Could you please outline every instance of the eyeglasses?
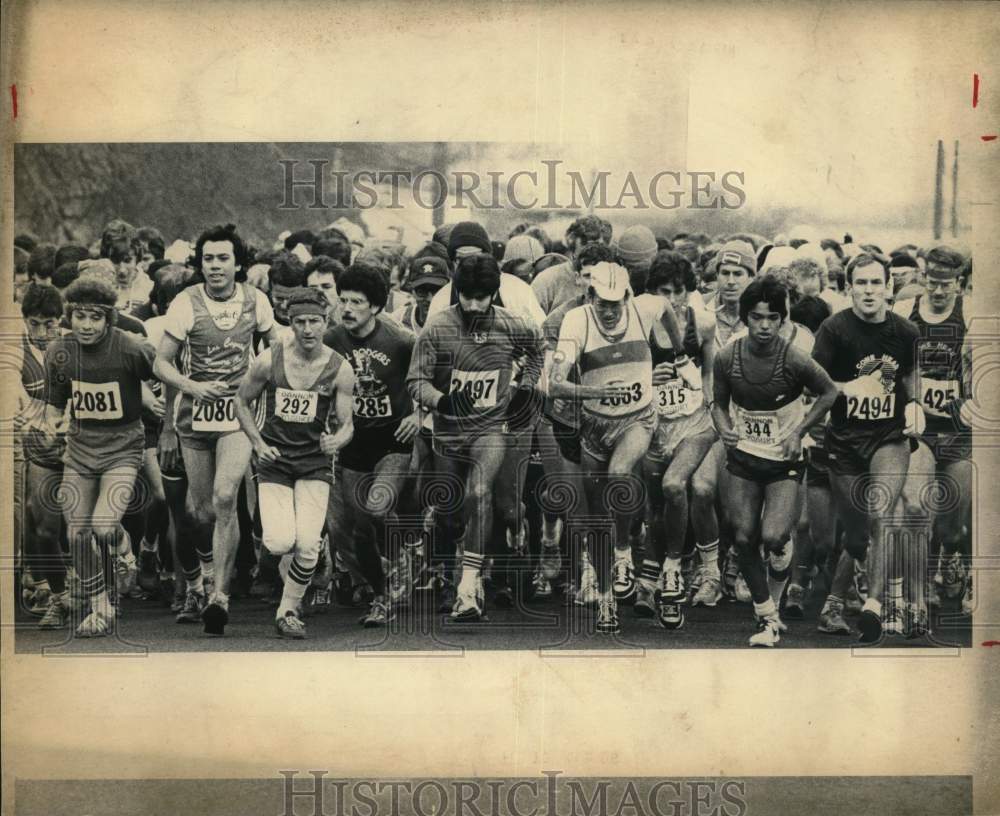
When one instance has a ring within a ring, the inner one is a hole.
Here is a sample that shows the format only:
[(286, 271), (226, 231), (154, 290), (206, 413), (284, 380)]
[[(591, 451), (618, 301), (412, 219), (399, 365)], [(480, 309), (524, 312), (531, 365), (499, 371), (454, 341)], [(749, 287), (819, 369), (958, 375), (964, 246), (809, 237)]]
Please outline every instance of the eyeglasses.
[(956, 283), (956, 279), (942, 280), (933, 280), (928, 278), (925, 284), (926, 288), (931, 291), (946, 291), (952, 287)]

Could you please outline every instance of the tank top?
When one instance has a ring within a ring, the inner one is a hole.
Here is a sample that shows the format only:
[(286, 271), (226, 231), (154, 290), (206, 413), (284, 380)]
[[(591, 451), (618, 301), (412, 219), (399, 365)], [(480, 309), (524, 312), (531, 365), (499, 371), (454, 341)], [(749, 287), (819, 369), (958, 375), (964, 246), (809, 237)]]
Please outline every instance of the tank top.
[(325, 431), (330, 410), (335, 380), (344, 359), (340, 354), (332, 350), (330, 358), (318, 377), (307, 389), (295, 389), (290, 385), (285, 369), (285, 344), (276, 344), (272, 349), (271, 373), (265, 390), (266, 408), (266, 418), (260, 434), (267, 443), (280, 449), (284, 455), (292, 457), (315, 453), (319, 447), (320, 435)]
[(915, 300), (909, 319), (918, 327), (920, 334), (917, 351), (917, 392), (925, 413), (927, 429), (933, 432), (955, 431), (954, 421), (945, 408), (953, 400), (966, 396), (964, 385), (962, 351), (966, 331), (962, 297), (957, 298), (951, 313), (946, 319), (938, 323), (930, 323), (920, 315), (920, 297)]
[[(34, 409), (42, 413), (45, 404), (47, 384), (43, 353), (31, 344), (26, 334), (22, 336), (21, 383), (27, 395), (37, 401)], [(24, 455), (35, 464), (52, 469), (63, 467), (62, 456), (65, 449), (65, 439), (61, 437), (51, 444), (45, 442), (45, 438), (36, 427), (29, 427), (22, 438)], [(41, 416), (31, 418), (42, 419)]]
[(622, 396), (587, 400), (584, 404), (584, 411), (604, 417), (620, 417), (632, 414), (648, 406), (652, 399), (652, 357), (649, 340), (645, 333), (637, 310), (630, 300), (626, 308), (626, 329), (621, 339), (611, 340), (602, 331), (591, 304), (585, 305), (586, 335), (579, 363), (581, 385), (598, 386), (615, 384), (628, 386), (629, 391)]
[[(690, 416), (704, 404), (702, 391), (690, 389), (681, 378), (676, 376), (663, 384), (654, 386), (654, 400), (659, 416), (667, 420)], [(686, 312), (686, 325), (682, 342), (684, 352), (700, 369), (702, 365), (701, 348), (694, 311), (689, 305)], [(650, 329), (649, 340), (653, 368), (662, 363), (674, 363), (677, 356), (676, 351), (672, 346), (662, 347), (657, 340), (655, 331)]]
[(746, 348), (747, 338), (742, 337), (733, 342), (730, 368), (727, 373), (732, 397), (730, 408), (731, 415), (740, 439), (737, 448), (755, 456), (775, 461), (782, 461), (781, 444), (799, 425), (804, 415), (804, 407), (801, 399), (803, 388), (786, 365), (789, 342), (777, 337), (774, 363), (770, 376), (759, 382), (750, 380), (744, 364), (744, 354), (749, 352)]
[(257, 328), (255, 289), (246, 283), (236, 283), (243, 293), (242, 302), (233, 302), (231, 311), (227, 311), (217, 321), (209, 311), (205, 301), (204, 284), (189, 288), (194, 318), (193, 326), (187, 336), (181, 358), (183, 373), (197, 383), (218, 380), (228, 382), (233, 394), (247, 369), (253, 352), (252, 346), (253, 336)]

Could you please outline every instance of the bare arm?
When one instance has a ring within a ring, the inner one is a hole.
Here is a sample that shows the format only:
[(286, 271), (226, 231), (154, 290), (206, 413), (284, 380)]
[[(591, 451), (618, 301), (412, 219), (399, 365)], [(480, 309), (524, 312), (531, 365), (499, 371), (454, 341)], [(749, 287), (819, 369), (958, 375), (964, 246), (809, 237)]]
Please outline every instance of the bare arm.
[(733, 427), (730, 415), (731, 390), (724, 370), (723, 355), (714, 357), (713, 368), (713, 390), (714, 400), (711, 411), (713, 421), (724, 444), (728, 447), (735, 447), (739, 440), (738, 434)]
[(242, 381), (237, 392), (235, 402), (236, 414), (242, 429), (249, 439), (255, 451), (260, 455), (263, 448), (268, 447), (263, 439), (257, 426), (255, 416), (251, 404), (256, 401), (264, 390), (271, 372), (271, 364), (272, 356), (270, 348), (266, 350), (253, 361)]
[(352, 367), (346, 363), (341, 365), (334, 383), (336, 393), (334, 407), (334, 412), (338, 426), (336, 431), (332, 434), (322, 434), (321, 439), (321, 448), (326, 455), (332, 456), (351, 441), (353, 437), (353, 398), (355, 383), (355, 376)]

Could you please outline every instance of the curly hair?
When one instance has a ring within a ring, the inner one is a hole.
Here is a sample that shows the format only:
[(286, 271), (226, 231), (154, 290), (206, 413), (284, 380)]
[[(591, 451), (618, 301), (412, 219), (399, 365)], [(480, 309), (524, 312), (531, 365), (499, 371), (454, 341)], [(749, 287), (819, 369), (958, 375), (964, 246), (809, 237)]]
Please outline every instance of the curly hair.
[[(235, 225), (231, 224), (213, 226), (201, 233), (195, 244), (194, 269), (201, 271), (203, 256), (203, 247), (206, 242), (220, 242), (227, 241), (232, 244), (236, 263), (245, 278), (245, 271), (247, 259), (247, 252), (245, 244), (237, 232)], [(241, 279), (238, 274), (237, 280)]]

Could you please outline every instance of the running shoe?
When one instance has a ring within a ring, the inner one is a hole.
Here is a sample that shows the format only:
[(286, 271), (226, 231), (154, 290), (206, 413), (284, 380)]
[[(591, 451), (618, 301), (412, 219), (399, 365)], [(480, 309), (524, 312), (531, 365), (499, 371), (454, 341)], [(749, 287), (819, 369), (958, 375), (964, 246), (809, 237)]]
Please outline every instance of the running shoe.
[(734, 594), (736, 602), (749, 604), (752, 603), (752, 597), (747, 583), (742, 574), (739, 574), (736, 581)]
[(863, 643), (876, 643), (881, 639), (883, 632), (883, 625), (881, 616), (870, 609), (862, 609), (858, 622), (858, 627), (860, 631), (859, 641)]
[(805, 589), (798, 584), (790, 583), (788, 586), (784, 609), (784, 613), (788, 618), (799, 620), (804, 617), (804, 607)]
[(930, 631), (928, 610), (925, 606), (912, 603), (908, 603), (901, 612), (902, 632), (907, 639), (914, 639), (926, 636)]
[(636, 592), (633, 563), (630, 553), (616, 556), (612, 573), (612, 587), (615, 600), (619, 602), (625, 602), (633, 598)]
[(484, 594), (481, 579), (473, 589), (459, 587), (451, 613), (451, 619), (458, 621), (478, 621), (483, 618)]
[(664, 600), (673, 601), (680, 603), (684, 598), (685, 594), (683, 578), (679, 567), (668, 567), (665, 563), (660, 576), (660, 585), (659, 587), (661, 596)]
[(49, 589), (35, 589), (29, 599), (29, 604), (27, 608), (28, 613), (35, 617), (43, 617), (48, 611), (51, 606), (53, 595)]
[(288, 610), (283, 617), (276, 618), (275, 623), (275, 627), (278, 634), (281, 638), (298, 640), (306, 638), (306, 628), (304, 623), (294, 611)]
[(550, 581), (558, 575), (562, 567), (562, 556), (560, 548), (560, 543), (563, 527), (562, 519), (557, 519), (552, 538), (547, 538), (543, 535), (541, 541), (541, 551), (539, 565), (543, 576)]
[(533, 587), (533, 595), (537, 598), (550, 598), (553, 592), (551, 582), (546, 576), (540, 564), (532, 579)]
[(633, 610), (635, 617), (646, 619), (653, 619), (656, 615), (656, 589), (654, 583), (646, 579), (638, 578), (636, 588), (636, 596)]
[(765, 647), (772, 648), (780, 642), (780, 622), (777, 617), (766, 617), (760, 619), (757, 624), (758, 628), (757, 632), (749, 638), (749, 645), (752, 647)]
[(942, 586), (945, 596), (950, 599), (958, 597), (961, 593), (964, 587), (965, 575), (965, 570), (960, 553), (953, 553), (950, 557), (945, 560), (942, 571)]
[(902, 605), (892, 602), (887, 602), (883, 610), (883, 630), (887, 636), (896, 635), (903, 635), (907, 629), (904, 619), (904, 609)]
[(68, 604), (58, 596), (53, 594), (48, 608), (38, 624), (38, 628), (42, 630), (51, 630), (67, 628), (70, 614), (70, 610)]
[(134, 554), (130, 550), (124, 555), (120, 555), (115, 558), (116, 588), (119, 597), (130, 597), (136, 586), (136, 580), (138, 572), (138, 565)]
[(376, 598), (372, 603), (368, 613), (359, 620), (364, 628), (377, 628), (386, 626), (395, 616), (390, 607), (383, 598)]
[(114, 626), (114, 622), (115, 616), (113, 606), (106, 611), (93, 610), (79, 625), (76, 630), (76, 636), (83, 638), (108, 636), (112, 633)]
[(206, 598), (203, 593), (199, 593), (193, 590), (189, 590), (186, 595), (183, 605), (176, 617), (176, 623), (198, 623), (201, 619), (201, 615), (205, 607), (206, 602)]
[(850, 635), (851, 629), (844, 618), (844, 605), (841, 601), (828, 598), (821, 611), (819, 617), (818, 631), (829, 634), (842, 635)]
[(620, 626), (617, 609), (617, 605), (613, 595), (600, 597), (598, 602), (597, 621), (596, 619), (595, 629), (598, 633), (605, 634), (616, 634), (620, 632)]
[(585, 558), (580, 577), (580, 586), (575, 595), (575, 604), (578, 606), (590, 607), (596, 605), (600, 599), (596, 571), (589, 559)]
[(214, 636), (220, 636), (224, 635), (225, 627), (229, 619), (228, 604), (223, 604), (213, 599), (202, 611), (203, 631), (207, 634)]
[(691, 600), (692, 606), (696, 606), (715, 607), (722, 596), (721, 581), (719, 576), (706, 573), (703, 568), (701, 582)]
[(674, 599), (664, 598), (661, 592), (657, 594), (656, 601), (657, 619), (660, 625), (667, 629), (673, 630), (681, 628), (685, 622), (685, 618), (682, 606), (678, 599)]

